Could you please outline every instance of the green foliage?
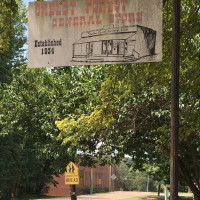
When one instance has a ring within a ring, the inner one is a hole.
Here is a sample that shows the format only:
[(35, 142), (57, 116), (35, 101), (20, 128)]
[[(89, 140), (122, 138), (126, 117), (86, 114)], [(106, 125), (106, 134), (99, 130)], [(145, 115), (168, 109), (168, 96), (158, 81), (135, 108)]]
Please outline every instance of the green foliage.
[[(157, 173), (158, 169), (159, 168), (152, 165), (145, 165), (143, 169), (145, 169), (143, 171), (135, 170), (134, 170), (132, 162), (130, 158), (125, 158), (117, 167), (117, 179), (120, 186), (123, 190), (128, 191), (147, 191), (147, 186), (148, 188), (148, 191), (154, 192), (152, 191), (156, 191), (156, 187), (158, 182), (153, 179), (154, 172), (155, 173)], [(149, 179), (148, 177), (149, 175)], [(148, 186), (147, 185), (148, 182)]]
[(93, 189), (93, 193), (102, 193), (109, 192), (109, 191), (108, 187), (103, 187), (99, 185), (97, 187), (96, 185)]
[[(5, 185), (0, 185), (0, 190), (4, 199), (7, 194), (9, 197), (12, 191), (15, 195), (32, 194), (37, 194), (41, 192), (43, 187), (48, 183), (52, 182), (56, 185), (51, 176), (63, 173), (68, 162), (75, 159), (75, 155), (77, 151), (76, 145), (69, 144), (61, 146), (62, 140), (58, 139), (58, 130), (54, 121), (68, 117), (72, 118), (76, 116), (80, 116), (84, 113), (91, 113), (91, 108), (87, 106), (88, 97), (94, 94), (95, 89), (100, 87), (101, 83), (104, 78), (103, 73), (103, 67), (101, 70), (97, 67), (85, 67), (79, 68), (73, 67), (53, 69), (50, 72), (45, 69), (28, 69), (22, 66), (16, 69), (12, 68), (12, 83), (0, 86), (0, 137), (1, 155), (6, 155), (0, 158), (0, 168), (3, 173), (0, 180)], [(92, 165), (94, 163), (93, 156), (89, 153), (85, 155), (79, 152), (82, 159), (82, 164)], [(91, 148), (95, 149), (96, 145), (92, 142), (88, 143), (83, 137), (80, 144), (80, 150), (84, 151)], [(15, 174), (12, 173), (12, 167), (14, 167)], [(12, 175), (12, 179), (7, 179)], [(92, 76), (93, 80), (89, 81)]]
[(25, 62), (24, 50), (23, 47), (26, 42), (26, 38), (24, 33), (26, 29), (27, 16), (27, 11), (24, 4), (23, 6), (23, 0), (5, 0), (0, 2), (1, 11), (0, 12), (0, 83), (10, 82), (12, 76), (11, 72), (11, 68), (13, 67), (17, 68)]
[(16, 174), (18, 174), (18, 167), (19, 163), (17, 159), (19, 156), (19, 154), (16, 143), (13, 140), (12, 136), (6, 136), (4, 137), (0, 137), (0, 151), (1, 155), (0, 160), (0, 172), (1, 170), (0, 180), (2, 184), (0, 184), (0, 199), (10, 199), (10, 195), (12, 191), (12, 187), (13, 189), (15, 186), (16, 178), (17, 180)]
[[(70, 126), (63, 126), (64, 123), (57, 121), (56, 124), (63, 130), (58, 137), (63, 140), (63, 144), (71, 145), (71, 149), (75, 149), (73, 151), (79, 150), (77, 157), (82, 158), (82, 165), (91, 165), (94, 161), (93, 153), (96, 148), (98, 141), (91, 141), (91, 134), (95, 133), (99, 128), (102, 124), (107, 125), (111, 120), (108, 116), (104, 117), (102, 114), (105, 109), (101, 109), (97, 112), (94, 110), (95, 106), (88, 106), (88, 104), (92, 105), (91, 101), (98, 106), (97, 103), (93, 99), (97, 99), (99, 94), (95, 91), (102, 86), (101, 85), (104, 78), (104, 66), (93, 66), (89, 67), (73, 68), (74, 70), (72, 75), (75, 79), (69, 83), (72, 85), (69, 87), (69, 91), (66, 95), (69, 100), (69, 106), (73, 112), (69, 112), (65, 113), (67, 117), (63, 121), (70, 121)], [(98, 119), (101, 118), (101, 120), (96, 122), (94, 127), (93, 120), (94, 118)], [(69, 137), (65, 141), (65, 134), (66, 130)], [(78, 131), (80, 130), (75, 126), (79, 126), (83, 128), (81, 132)], [(78, 101), (75, 106), (73, 110), (74, 101)], [(84, 127), (91, 127), (88, 129), (84, 129)], [(93, 115), (89, 116), (92, 111)], [(80, 120), (76, 121), (77, 117)], [(87, 152), (83, 155), (82, 152)], [(78, 149), (77, 146), (77, 142), (78, 144)]]
[(123, 190), (128, 191), (133, 190), (133, 179), (134, 181), (133, 175), (134, 177), (132, 170), (132, 168), (129, 168), (126, 163), (127, 162), (123, 161), (117, 166), (116, 173), (117, 179), (120, 186)]
[(16, 0), (5, 0), (0, 2), (1, 11), (0, 12), (0, 53), (4, 53), (3, 52), (8, 50), (9, 49), (9, 45), (11, 38), (12, 40), (13, 33), (13, 29), (12, 21), (15, 17), (18, 11), (18, 1)]
[[(93, 194), (98, 193), (105, 193), (109, 191), (108, 187), (103, 187), (100, 185), (96, 185), (93, 189)], [(77, 193), (78, 195), (85, 194), (83, 195), (87, 194), (90, 194), (90, 189), (92, 189), (88, 186), (83, 186), (80, 188), (79, 187)]]
[[(147, 187), (148, 175), (147, 173), (143, 172), (136, 171), (134, 175), (133, 184), (132, 182), (133, 186), (133, 190), (136, 191), (145, 191), (145, 192), (147, 191)], [(149, 190), (149, 191), (153, 192), (154, 191), (155, 193), (156, 189), (156, 185), (157, 187), (155, 180), (154, 182), (152, 178), (150, 175)]]
[[(68, 150), (68, 146), (61, 147), (61, 141), (57, 138), (58, 132), (54, 122), (57, 119), (65, 117), (66, 112), (70, 113), (75, 112), (68, 100), (69, 95), (65, 96), (71, 92), (71, 88), (66, 86), (71, 82), (73, 78), (69, 79), (71, 75), (71, 69), (62, 78), (58, 75), (50, 73), (44, 69), (36, 69), (32, 70), (21, 67), (18, 69), (12, 69), (13, 78), (12, 76), (13, 81), (8, 85), (1, 86), (0, 109), (0, 148), (1, 152), (0, 165), (1, 172), (0, 181), (5, 184), (0, 184), (0, 190), (4, 199), (11, 194), (11, 190), (15, 195), (30, 194), (39, 194), (47, 183), (51, 182), (56, 184), (51, 177), (60, 173), (63, 173), (68, 162), (73, 159), (73, 154)], [(77, 103), (75, 99), (73, 100), (74, 105)], [(62, 83), (66, 79), (65, 84)]]
[(88, 186), (84, 186), (80, 188), (79, 187), (77, 193), (80, 194), (90, 194), (90, 187)]
[(158, 171), (158, 167), (156, 167), (152, 165), (144, 166), (145, 171), (134, 170), (131, 164), (132, 161), (128, 158), (125, 158), (117, 167), (117, 179), (121, 188), (126, 191), (147, 191), (148, 174), (149, 176), (149, 183), (148, 190), (151, 191), (156, 191), (156, 187), (157, 181), (154, 181), (152, 177), (154, 176), (152, 175)]

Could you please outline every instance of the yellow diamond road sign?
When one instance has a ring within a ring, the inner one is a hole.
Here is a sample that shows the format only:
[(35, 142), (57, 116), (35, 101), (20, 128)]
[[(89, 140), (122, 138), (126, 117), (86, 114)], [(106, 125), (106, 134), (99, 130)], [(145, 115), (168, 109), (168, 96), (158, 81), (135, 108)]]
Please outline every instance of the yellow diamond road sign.
[(72, 185), (79, 184), (79, 178), (78, 167), (72, 162), (71, 162), (67, 165), (65, 175), (65, 184)]

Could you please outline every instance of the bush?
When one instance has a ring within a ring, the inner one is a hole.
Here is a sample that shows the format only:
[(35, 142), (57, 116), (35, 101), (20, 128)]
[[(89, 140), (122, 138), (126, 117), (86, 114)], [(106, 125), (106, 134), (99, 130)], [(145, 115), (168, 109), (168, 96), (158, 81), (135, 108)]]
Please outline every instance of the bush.
[(101, 193), (108, 192), (109, 191), (108, 187), (103, 187), (99, 185), (95, 187), (94, 186), (93, 193)]
[[(103, 187), (99, 185), (93, 188), (93, 193), (104, 193), (109, 191), (108, 187)], [(88, 186), (84, 186), (80, 188), (79, 187), (77, 191), (78, 195), (83, 194), (90, 194), (90, 187)]]
[(90, 194), (90, 187), (88, 186), (84, 186), (80, 188), (79, 187), (77, 191), (78, 195), (83, 194)]

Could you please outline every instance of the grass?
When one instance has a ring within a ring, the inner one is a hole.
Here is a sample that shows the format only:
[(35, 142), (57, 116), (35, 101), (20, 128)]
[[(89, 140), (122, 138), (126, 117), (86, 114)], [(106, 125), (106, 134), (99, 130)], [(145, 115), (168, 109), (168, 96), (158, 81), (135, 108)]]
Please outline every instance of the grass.
[(179, 193), (179, 196), (192, 196), (194, 194), (190, 193)]
[(119, 199), (117, 200), (164, 200), (164, 196), (161, 196), (159, 197), (155, 195), (147, 195), (149, 196), (137, 197), (133, 197), (129, 198)]
[[(133, 197), (129, 198), (117, 199), (120, 200), (164, 200), (164, 193), (161, 193), (161, 197), (160, 195), (158, 198), (157, 193), (152, 193), (154, 192), (150, 193), (153, 195), (141, 196), (143, 197)], [(179, 193), (179, 195), (181, 198), (181, 200), (192, 200), (192, 193)]]
[(57, 199), (65, 197), (67, 196), (62, 196), (58, 197), (52, 196), (53, 197), (49, 196), (48, 197), (46, 196), (23, 196), (25, 197), (11, 198), (11, 200), (41, 200), (57, 198), (59, 198)]

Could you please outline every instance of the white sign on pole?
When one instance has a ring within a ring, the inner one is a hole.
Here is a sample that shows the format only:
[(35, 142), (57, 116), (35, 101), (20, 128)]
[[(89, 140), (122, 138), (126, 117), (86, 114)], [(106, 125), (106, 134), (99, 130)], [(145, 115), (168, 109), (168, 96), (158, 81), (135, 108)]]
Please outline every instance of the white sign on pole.
[(117, 178), (115, 174), (112, 174), (111, 179), (114, 180)]
[(29, 29), (28, 40), (28, 67), (33, 68), (78, 65), (108, 64), (115, 63), (152, 62), (157, 62), (162, 60), (162, 0), (62, 0), (58, 1), (38, 2), (29, 2), (29, 10), (28, 25)]

